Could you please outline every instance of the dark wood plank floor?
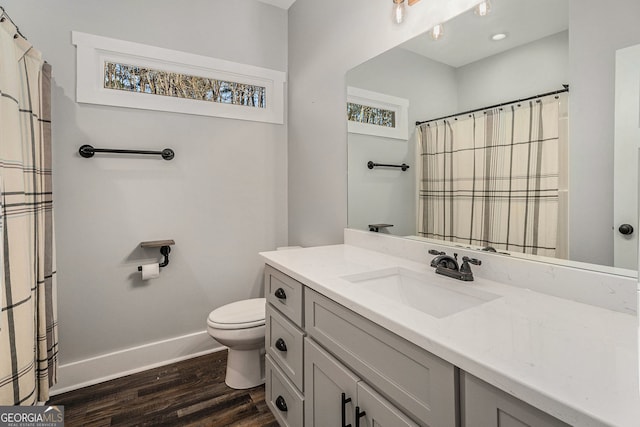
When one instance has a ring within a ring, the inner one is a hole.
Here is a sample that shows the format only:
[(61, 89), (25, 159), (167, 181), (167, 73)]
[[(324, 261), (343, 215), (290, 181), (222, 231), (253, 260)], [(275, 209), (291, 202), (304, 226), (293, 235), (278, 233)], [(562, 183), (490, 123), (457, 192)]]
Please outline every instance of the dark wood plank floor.
[(222, 351), (142, 372), (55, 396), (49, 401), (50, 405), (65, 405), (65, 427), (84, 426), (226, 426), (249, 427), (278, 427), (264, 400), (264, 386), (246, 390), (235, 390), (227, 387), (224, 381), (227, 351)]

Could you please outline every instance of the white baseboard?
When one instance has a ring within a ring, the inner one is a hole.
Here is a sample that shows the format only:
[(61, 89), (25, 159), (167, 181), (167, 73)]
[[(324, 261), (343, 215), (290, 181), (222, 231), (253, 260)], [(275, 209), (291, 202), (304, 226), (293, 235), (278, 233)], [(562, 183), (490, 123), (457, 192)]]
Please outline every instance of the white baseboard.
[(58, 369), (58, 382), (51, 390), (50, 394), (55, 395), (63, 393), (160, 366), (226, 349), (211, 338), (206, 331), (203, 331), (130, 348), (62, 365)]

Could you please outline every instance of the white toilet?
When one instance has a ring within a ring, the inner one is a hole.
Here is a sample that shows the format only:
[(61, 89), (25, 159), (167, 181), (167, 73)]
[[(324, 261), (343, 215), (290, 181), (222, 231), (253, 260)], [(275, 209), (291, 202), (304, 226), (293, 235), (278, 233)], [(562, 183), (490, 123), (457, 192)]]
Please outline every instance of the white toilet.
[(265, 298), (256, 298), (231, 303), (215, 309), (209, 314), (207, 322), (209, 334), (220, 343), (228, 347), (228, 355), (225, 381), (228, 386), (235, 389), (245, 389), (264, 384), (265, 315)]

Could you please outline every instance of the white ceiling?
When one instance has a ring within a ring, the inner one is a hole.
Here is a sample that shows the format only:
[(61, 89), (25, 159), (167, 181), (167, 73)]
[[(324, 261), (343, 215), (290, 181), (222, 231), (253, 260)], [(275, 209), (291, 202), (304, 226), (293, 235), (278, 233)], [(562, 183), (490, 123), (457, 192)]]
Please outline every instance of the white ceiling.
[[(492, 10), (490, 16), (480, 17), (469, 11), (444, 24), (444, 37), (438, 41), (433, 41), (427, 33), (417, 37), (401, 45), (400, 47), (454, 67), (459, 67), (478, 60), (568, 29), (568, 0), (491, 0)], [(507, 38), (498, 42), (490, 40), (491, 35), (500, 32), (508, 34)], [(407, 8), (407, 13), (411, 14), (411, 8)]]
[[(492, 10), (488, 16), (480, 17), (469, 11), (444, 24), (445, 36), (436, 42), (426, 33), (404, 43), (400, 47), (454, 67), (459, 67), (533, 41), (568, 29), (569, 0), (491, 0)], [(286, 10), (297, 0), (257, 0)], [(496, 42), (490, 40), (491, 35), (501, 32), (509, 36), (502, 41)], [(411, 14), (411, 8), (407, 8), (407, 13)], [(393, 4), (389, 2), (390, 10)]]
[(287, 9), (296, 1), (294, 0), (258, 0), (258, 1), (278, 7), (286, 10)]

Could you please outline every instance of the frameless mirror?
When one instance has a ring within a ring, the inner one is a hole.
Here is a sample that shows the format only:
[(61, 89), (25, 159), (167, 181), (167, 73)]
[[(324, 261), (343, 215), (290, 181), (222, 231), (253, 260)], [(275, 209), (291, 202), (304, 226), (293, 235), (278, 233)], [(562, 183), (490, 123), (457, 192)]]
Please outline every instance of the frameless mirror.
[[(474, 114), (483, 114), (489, 106), (515, 101), (563, 89), (563, 84), (571, 85), (569, 45), (570, 21), (569, 0), (493, 0), (491, 15), (480, 17), (469, 11), (444, 24), (444, 37), (435, 41), (426, 33), (402, 44), (350, 70), (346, 77), (350, 118), (348, 140), (348, 224), (350, 228), (369, 229), (371, 224), (380, 231), (403, 237), (420, 239), (427, 235), (420, 229), (419, 220), (423, 213), (419, 195), (424, 165), (419, 163), (416, 123), (459, 114), (477, 110)], [(571, 192), (571, 184), (568, 180), (568, 152), (574, 143), (567, 131), (573, 106), (570, 101), (562, 101), (558, 134), (565, 135), (564, 148), (556, 153), (557, 170), (550, 172), (556, 175), (559, 202), (557, 228), (558, 242), (568, 241), (567, 206), (567, 191)], [(544, 261), (566, 263), (582, 268), (597, 267), (566, 259), (568, 252), (558, 243), (559, 251), (550, 253), (540, 250), (527, 251), (509, 251), (512, 255), (530, 257)], [(624, 268), (603, 268), (616, 274), (635, 275), (636, 265), (601, 262), (603, 266)], [(485, 246), (481, 241), (469, 240), (468, 244), (438, 239), (437, 234), (428, 237), (442, 243), (478, 248)], [(489, 132), (497, 121), (482, 124), (481, 133)], [(495, 213), (490, 220), (498, 224), (508, 219)], [(448, 129), (450, 139), (459, 137), (461, 129)], [(546, 179), (546, 165), (534, 179)], [(392, 127), (393, 131), (381, 130), (376, 121)], [(452, 170), (468, 168), (451, 163)], [(494, 168), (496, 164), (487, 160), (486, 168)], [(359, 122), (352, 127), (352, 121), (367, 123), (363, 130)], [(530, 126), (543, 126), (535, 119)], [(447, 162), (456, 157), (447, 152)], [(464, 177), (452, 176), (451, 180), (464, 180)], [(571, 228), (571, 232), (590, 232)], [(493, 40), (495, 34), (504, 35)], [(512, 115), (502, 120), (512, 120)], [(410, 168), (400, 168), (403, 163)]]

